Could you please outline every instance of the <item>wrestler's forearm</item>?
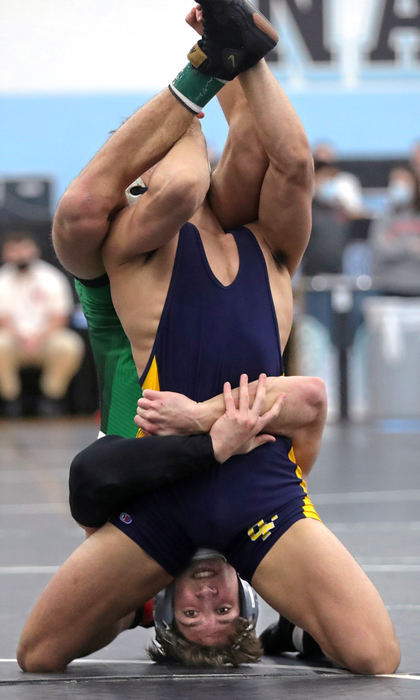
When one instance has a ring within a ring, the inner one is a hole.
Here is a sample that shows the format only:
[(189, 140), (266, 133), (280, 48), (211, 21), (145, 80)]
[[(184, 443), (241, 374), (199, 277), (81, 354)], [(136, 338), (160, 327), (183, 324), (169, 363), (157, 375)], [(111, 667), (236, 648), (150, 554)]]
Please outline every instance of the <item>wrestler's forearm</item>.
[(207, 435), (128, 438), (112, 435), (97, 440), (82, 451), (74, 459), (70, 468), (69, 484), (71, 513), (77, 522), (88, 527), (98, 527), (106, 521), (121, 502), (148, 491), (201, 471), (205, 468), (216, 464), (211, 436)]
[[(286, 400), (278, 416), (266, 428), (270, 433), (284, 435), (292, 439), (296, 458), (306, 476), (312, 467), (318, 454), (326, 416), (327, 404), (325, 386), (321, 379), (313, 377), (268, 377), (267, 382), (267, 389), (264, 410), (269, 409), (281, 393), (286, 394)], [(197, 411), (196, 419), (202, 431), (208, 431), (213, 423), (225, 410), (223, 396), (219, 395), (205, 402), (197, 404)], [(251, 399), (255, 394), (257, 381), (249, 384), (249, 391)], [(239, 397), (239, 389), (235, 389), (233, 393), (235, 400)]]
[[(317, 418), (322, 406), (326, 401), (324, 384), (319, 378), (297, 376), (287, 377), (268, 377), (266, 395), (263, 410), (268, 410), (281, 393), (286, 394), (286, 400), (278, 417), (270, 423), (267, 429), (274, 434), (281, 434), (292, 437), (291, 433), (306, 426)], [(222, 393), (210, 399), (197, 404), (195, 409), (196, 413), (196, 420), (203, 432), (209, 432), (214, 422), (224, 413), (225, 409)], [(255, 397), (257, 381), (249, 383), (249, 395), (251, 400)], [(239, 388), (235, 388), (232, 392), (236, 404), (239, 398)]]

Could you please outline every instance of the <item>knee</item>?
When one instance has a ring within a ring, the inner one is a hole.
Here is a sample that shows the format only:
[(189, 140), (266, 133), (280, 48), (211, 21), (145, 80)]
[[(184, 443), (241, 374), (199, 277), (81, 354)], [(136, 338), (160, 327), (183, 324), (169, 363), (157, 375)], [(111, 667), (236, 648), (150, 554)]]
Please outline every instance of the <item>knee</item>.
[(32, 646), (21, 641), (17, 650), (17, 661), (22, 671), (29, 673), (47, 673), (60, 672), (64, 670), (67, 664), (59, 655), (56, 648), (52, 645), (42, 644)]
[(115, 208), (115, 201), (103, 192), (97, 191), (94, 185), (90, 185), (85, 177), (81, 182), (75, 181), (64, 194), (60, 201), (54, 218), (53, 231), (54, 242), (59, 243), (61, 239), (70, 239), (75, 245), (80, 237), (81, 242), (86, 241), (86, 236), (95, 237), (96, 232), (103, 232), (104, 227), (108, 227), (110, 215)]
[(82, 338), (74, 331), (70, 329), (67, 329), (71, 336), (71, 341), (70, 339), (72, 356), (77, 362), (81, 362), (85, 353), (85, 345)]
[(400, 647), (394, 633), (387, 638), (375, 639), (368, 643), (361, 642), (357, 649), (352, 651), (345, 660), (345, 664), (346, 668), (354, 673), (366, 675), (370, 675), (391, 674), (395, 672), (400, 662)]
[(303, 406), (306, 406), (314, 420), (317, 420), (320, 416), (324, 415), (327, 409), (327, 395), (325, 382), (320, 377), (308, 377), (303, 379), (302, 386), (302, 393), (301, 400)]
[(307, 402), (311, 405), (319, 408), (326, 404), (327, 400), (326, 386), (324, 380), (318, 377), (308, 377), (306, 392), (306, 396)]

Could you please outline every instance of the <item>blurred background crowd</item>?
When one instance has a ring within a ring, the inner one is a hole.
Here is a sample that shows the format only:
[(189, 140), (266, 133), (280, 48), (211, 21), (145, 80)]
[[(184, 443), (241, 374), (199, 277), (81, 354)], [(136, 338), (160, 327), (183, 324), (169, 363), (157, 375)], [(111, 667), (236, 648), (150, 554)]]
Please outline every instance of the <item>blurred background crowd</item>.
[[(313, 149), (315, 172), (312, 237), (295, 280), (295, 327), (286, 352), (287, 372), (322, 376), (327, 383), (330, 420), (420, 419), (420, 3), (416, 0), (344, 0), (308, 2), (301, 0), (263, 0), (258, 4), (280, 30), (280, 44), (269, 63), (301, 116)], [(112, 129), (172, 78), (172, 66), (185, 64), (185, 51), (194, 39), (182, 19), (190, 8), (189, 0), (126, 0), (124, 12), (115, 0), (55, 4), (50, 0), (22, 0), (18, 7), (4, 6), (0, 12), (4, 34), (0, 49), (11, 68), (0, 79), (0, 125), (3, 137), (0, 165), (0, 413), (3, 417), (90, 414), (97, 410), (96, 379), (83, 316), (69, 278), (59, 269), (50, 241), (51, 222), (57, 199)], [(226, 132), (220, 110), (212, 102), (203, 121), (212, 167), (216, 167)], [(169, 67), (163, 51), (157, 56), (150, 25), (157, 27), (163, 45), (174, 48)], [(111, 26), (113, 34), (112, 60), (106, 46)]]

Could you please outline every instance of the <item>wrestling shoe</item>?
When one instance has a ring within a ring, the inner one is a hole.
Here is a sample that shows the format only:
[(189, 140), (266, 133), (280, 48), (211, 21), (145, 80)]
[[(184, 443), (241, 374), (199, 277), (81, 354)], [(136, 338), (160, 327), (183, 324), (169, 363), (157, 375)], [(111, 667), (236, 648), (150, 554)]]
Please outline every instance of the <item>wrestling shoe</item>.
[(222, 80), (229, 81), (245, 70), (253, 66), (271, 50), (275, 47), (279, 39), (277, 32), (267, 19), (247, 0), (200, 0), (203, 17), (203, 36), (194, 46), (188, 54), (188, 58), (192, 65), (201, 72)]
[(274, 656), (283, 652), (290, 651), (296, 651), (294, 646), (292, 636), (295, 625), (281, 615), (278, 622), (272, 624), (263, 631), (259, 638), (265, 654), (269, 656)]
[(273, 656), (289, 651), (299, 652), (300, 656), (307, 659), (326, 659), (320, 647), (313, 637), (295, 625), (284, 617), (280, 616), (278, 622), (271, 625), (263, 631), (259, 638), (266, 655)]

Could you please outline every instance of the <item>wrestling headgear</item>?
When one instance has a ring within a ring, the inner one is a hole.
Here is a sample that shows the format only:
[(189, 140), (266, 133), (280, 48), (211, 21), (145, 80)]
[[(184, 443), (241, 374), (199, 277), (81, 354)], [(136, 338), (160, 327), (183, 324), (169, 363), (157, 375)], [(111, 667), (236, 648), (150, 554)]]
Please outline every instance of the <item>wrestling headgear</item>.
[[(174, 620), (174, 584), (171, 583), (157, 594), (154, 599), (153, 614), (157, 638), (171, 628)], [(240, 611), (240, 616), (248, 620), (254, 629), (258, 618), (258, 602), (257, 595), (249, 583), (242, 579), (238, 576), (239, 605)], [(225, 559), (220, 553), (209, 550), (199, 550), (192, 561), (207, 559), (216, 556)]]
[(138, 177), (135, 181), (131, 183), (125, 191), (125, 193), (128, 204), (132, 204), (136, 203), (141, 195), (145, 193), (148, 189), (141, 177)]

